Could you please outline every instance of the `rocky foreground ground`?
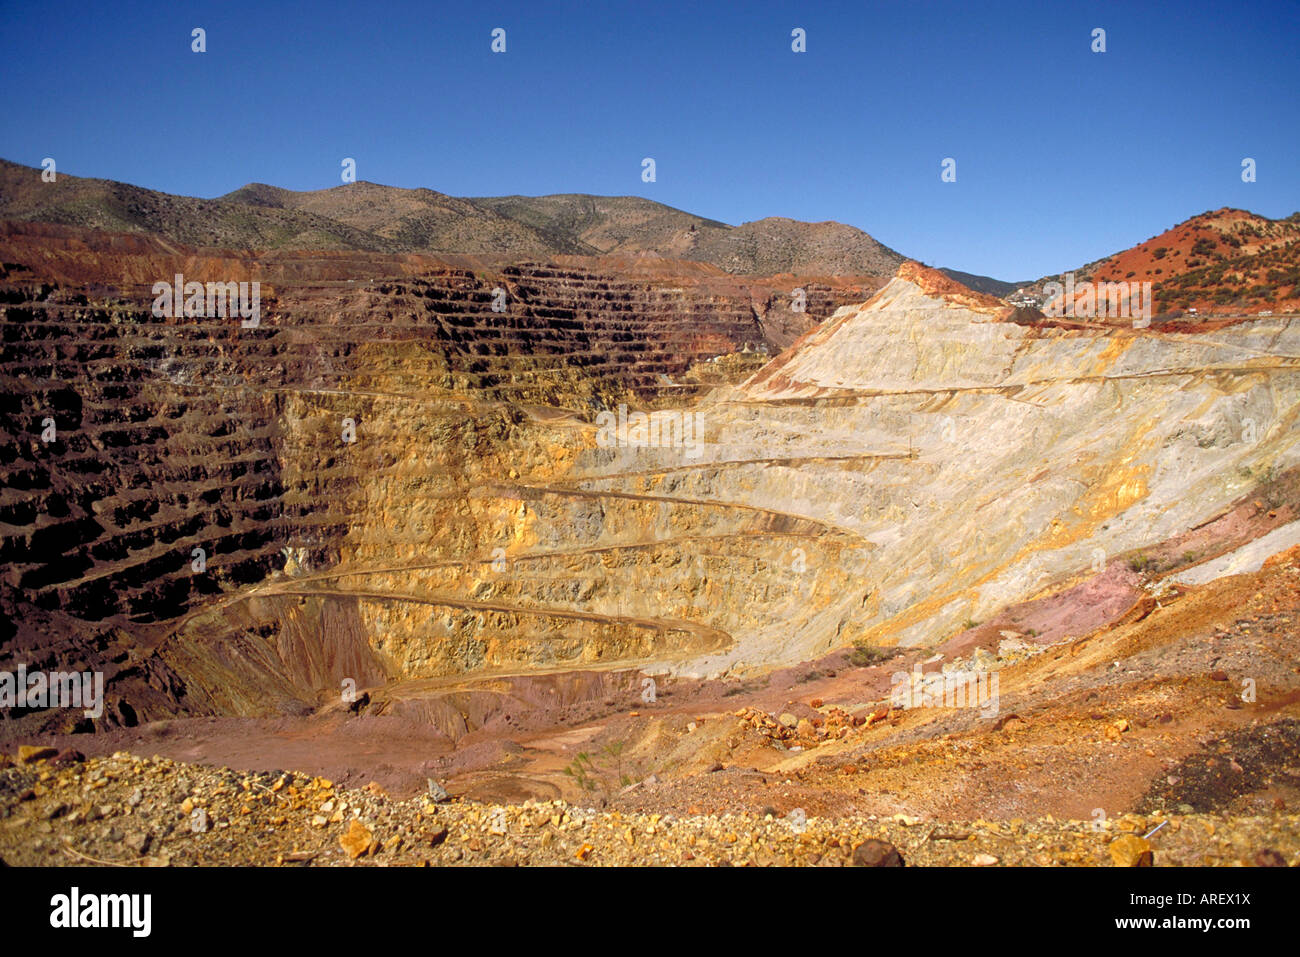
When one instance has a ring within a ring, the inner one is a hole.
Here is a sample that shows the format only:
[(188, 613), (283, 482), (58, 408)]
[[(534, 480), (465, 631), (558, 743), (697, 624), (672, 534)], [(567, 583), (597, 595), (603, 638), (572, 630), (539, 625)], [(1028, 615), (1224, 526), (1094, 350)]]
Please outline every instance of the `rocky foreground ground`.
[(950, 659), (995, 669), (1001, 683), (997, 714), (970, 708), (894, 707), (886, 696), (890, 674), (917, 656), (856, 664), (844, 654), (749, 684), (667, 683), (654, 703), (603, 700), (615, 687), (588, 676), (587, 705), (510, 713), (518, 727), (484, 728), (440, 754), (435, 739), (403, 737), (399, 719), (334, 711), (285, 725), (221, 720), (161, 722), (119, 733), (10, 738), (0, 756), (0, 857), (7, 865), (635, 865), (837, 866), (849, 864), (1095, 866), (1295, 865), (1300, 862), (1300, 628), (1300, 549), (1293, 549), (1259, 570), (1167, 595), (1134, 617), (1084, 640), (1034, 648), (1005, 640)]
[(187, 866), (192, 865), (373, 866), (483, 865), (892, 866), (905, 865), (997, 866), (1293, 865), (1300, 862), (1300, 815), (1280, 813), (1263, 816), (1132, 814), (1101, 821), (1022, 820), (924, 821), (906, 816), (829, 818), (768, 814), (677, 815), (596, 810), (558, 800), (497, 806), (451, 799), (434, 784), (429, 795), (396, 801), (377, 785), (346, 790), (325, 779), (293, 773), (243, 773), (121, 753), (86, 761), (75, 753), (30, 749), (0, 770), (0, 856), (7, 865)]

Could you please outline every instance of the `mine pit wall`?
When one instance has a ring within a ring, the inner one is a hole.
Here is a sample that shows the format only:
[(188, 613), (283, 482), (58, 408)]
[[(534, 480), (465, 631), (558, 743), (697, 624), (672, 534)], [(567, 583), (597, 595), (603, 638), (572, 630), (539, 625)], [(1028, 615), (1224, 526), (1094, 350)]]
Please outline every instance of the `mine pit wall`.
[[(78, 235), (37, 256), (10, 232), (4, 236), (2, 399), (0, 522), (0, 668), (95, 669), (107, 674), (109, 706), (93, 728), (188, 714), (290, 714), (334, 696), (345, 677), (363, 686), (398, 679), (715, 652), (729, 637), (706, 620), (752, 574), (763, 523), (694, 506), (592, 501), (549, 505), (526, 488), (561, 479), (594, 442), (579, 421), (533, 424), (527, 407), (592, 410), (653, 401), (663, 381), (714, 353), (766, 341), (753, 303), (774, 310), (780, 297), (743, 288), (671, 288), (666, 281), (626, 281), (573, 268), (513, 267), (486, 274), (442, 265), (422, 276), (346, 284), (337, 273), (376, 270), (364, 255), (277, 262), (263, 290), (261, 327), (243, 330), (237, 319), (154, 318), (149, 285), (159, 278), (250, 280), (272, 268), (236, 257), (172, 256), (138, 236), (105, 252)], [(673, 578), (671, 544), (566, 560), (584, 577), (575, 590), (563, 559), (540, 558), (534, 578), (487, 584), (479, 558), (497, 548), (610, 547), (672, 532), (677, 525), (724, 541), (690, 560), (691, 574)], [(413, 594), (410, 600), (309, 593), (238, 597), (331, 570), (432, 561), (457, 563), (445, 580), (428, 571), (355, 575), (320, 586)], [(26, 727), (88, 730), (78, 714), (10, 713)], [(808, 282), (808, 324), (842, 304), (844, 292)], [(488, 594), (507, 611), (428, 603)], [(492, 290), (505, 284), (512, 310), (492, 313)], [(45, 416), (55, 418), (57, 441), (40, 441)], [(358, 441), (341, 441), (343, 418), (352, 418)], [(785, 586), (755, 585), (755, 603)], [(194, 548), (204, 549), (206, 570), (193, 571)], [(548, 616), (549, 606), (591, 618)], [(487, 488), (516, 481), (523, 493)]]
[[(296, 566), (286, 578), (296, 588), (318, 588), (394, 599), (362, 601), (374, 649), (392, 679), (642, 660), (715, 652), (730, 632), (760, 626), (793, 628), (851, 587), (857, 551), (820, 523), (747, 507), (683, 499), (670, 488), (649, 495), (607, 494), (562, 487), (574, 467), (591, 459), (611, 463), (608, 451), (594, 447), (594, 429), (541, 424), (492, 408), (475, 418), (415, 401), (363, 400), (364, 437), (345, 449), (317, 419), (339, 421), (341, 406), (331, 414), (297, 414), (292, 461), (304, 464), (303, 475), (321, 474), (346, 459), (346, 473), (361, 478), (357, 499), (331, 493), (321, 509), (327, 525), (334, 507), (351, 517), (335, 563)], [(655, 455), (623, 452), (617, 462), (651, 464)], [(316, 411), (336, 398), (312, 396), (309, 400)], [(683, 461), (681, 450), (662, 450), (670, 461)], [(461, 601), (480, 603), (482, 609), (459, 607)], [(600, 616), (593, 623), (573, 615)]]
[(898, 280), (873, 307), (843, 311), (820, 332), (825, 349), (796, 354), (771, 366), (737, 394), (699, 411), (717, 426), (717, 454), (751, 459), (756, 442), (770, 453), (815, 459), (856, 444), (863, 452), (897, 452), (906, 440), (908, 456), (881, 458), (865, 469), (823, 467), (792, 472), (744, 467), (743, 474), (698, 472), (681, 479), (681, 494), (773, 507), (830, 521), (876, 545), (865, 573), (872, 594), (818, 634), (807, 631), (782, 647), (757, 645), (751, 655), (821, 647), (820, 638), (911, 644), (934, 644), (1009, 603), (1045, 593), (1090, 570), (1098, 549), (1108, 558), (1170, 538), (1218, 514), (1267, 476), (1300, 463), (1300, 329), (1283, 319), (1243, 323), (1207, 337), (1038, 331), (945, 307)]
[[(751, 296), (603, 277), (574, 268), (520, 267), (487, 275), (446, 265), (437, 272), (352, 288), (333, 279), (284, 280), (265, 297), (263, 327), (246, 331), (230, 320), (153, 320), (146, 300), (97, 304), (16, 270), (0, 288), (6, 302), (0, 546), (6, 558), (0, 669), (21, 661), (105, 669), (112, 704), (100, 726), (181, 714), (282, 714), (336, 703), (345, 678), (359, 686), (572, 668), (670, 667), (688, 674), (713, 674), (801, 661), (854, 640), (934, 644), (1006, 604), (1043, 594), (1087, 571), (1099, 547), (1108, 557), (1161, 541), (1213, 516), (1271, 471), (1297, 464), (1300, 340), (1284, 319), (1245, 323), (1204, 336), (1100, 334), (1020, 326), (939, 300), (898, 279), (867, 307), (841, 309), (828, 324), (743, 386), (699, 404), (700, 454), (677, 448), (601, 448), (589, 418), (595, 409), (653, 401), (662, 383), (724, 341), (757, 334)], [(518, 311), (492, 313), (492, 290), (504, 283)], [(59, 441), (43, 445), (40, 422), (48, 412), (59, 422)], [(191, 571), (191, 548), (206, 549), (207, 571)]]

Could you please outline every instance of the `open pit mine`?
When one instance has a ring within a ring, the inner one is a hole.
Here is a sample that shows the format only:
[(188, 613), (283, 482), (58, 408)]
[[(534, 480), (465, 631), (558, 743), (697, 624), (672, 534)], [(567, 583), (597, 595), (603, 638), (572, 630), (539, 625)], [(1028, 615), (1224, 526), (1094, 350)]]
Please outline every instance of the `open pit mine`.
[[(488, 257), (379, 252), (219, 250), (136, 233), (17, 221), (0, 225), (2, 424), (0, 428), (0, 858), (11, 864), (894, 864), (1173, 865), (1300, 862), (1300, 317), (1282, 314), (1106, 324), (1019, 309), (909, 260), (884, 274), (733, 274), (706, 262), (639, 256)], [(157, 282), (258, 283), (259, 320), (155, 306)]]

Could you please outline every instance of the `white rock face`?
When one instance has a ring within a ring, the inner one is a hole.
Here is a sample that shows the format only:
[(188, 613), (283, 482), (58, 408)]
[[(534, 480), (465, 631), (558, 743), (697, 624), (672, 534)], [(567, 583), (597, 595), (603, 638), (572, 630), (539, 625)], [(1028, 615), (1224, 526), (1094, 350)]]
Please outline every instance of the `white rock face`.
[(1228, 554), (1206, 562), (1184, 572), (1171, 576), (1171, 580), (1179, 584), (1198, 585), (1223, 577), (1259, 571), (1265, 560), (1300, 543), (1300, 522), (1293, 522), (1278, 528), (1254, 541), (1248, 543)]
[[(843, 309), (738, 389), (714, 394), (699, 412), (707, 444), (700, 462), (717, 465), (673, 473), (674, 496), (788, 512), (844, 532), (853, 546), (840, 550), (834, 597), (811, 585), (807, 604), (791, 599), (788, 618), (757, 614), (749, 621), (719, 613), (714, 621), (738, 640), (731, 650), (694, 661), (684, 670), (713, 674), (739, 664), (791, 662), (864, 637), (887, 643), (930, 644), (952, 636), (966, 619), (982, 620), (1009, 603), (1036, 597), (1088, 572), (1097, 560), (1160, 542), (1213, 517), (1265, 476), (1300, 462), (1300, 330), (1292, 318), (1268, 317), (1202, 335), (1122, 330), (1108, 332), (1034, 328), (1003, 321), (994, 305), (949, 299), (900, 274), (869, 303)], [(585, 488), (614, 488), (614, 480), (591, 479)], [(809, 565), (804, 574), (812, 583), (822, 571)]]

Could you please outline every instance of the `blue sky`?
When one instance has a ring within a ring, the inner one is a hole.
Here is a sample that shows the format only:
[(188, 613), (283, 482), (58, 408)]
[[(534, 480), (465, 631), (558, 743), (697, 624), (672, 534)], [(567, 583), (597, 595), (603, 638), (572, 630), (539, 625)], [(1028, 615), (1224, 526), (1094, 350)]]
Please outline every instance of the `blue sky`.
[[(338, 185), (341, 158), (355, 157), (359, 179), (470, 196), (570, 192), (643, 196), (732, 224), (774, 215), (851, 223), (901, 252), (930, 263), (1017, 281), (1061, 271), (1135, 244), (1203, 210), (1233, 205), (1276, 218), (1300, 210), (1300, 3), (972, 3), (968, 2), (730, 3), (257, 2), (30, 4), (4, 1), (0, 6), (0, 80), (6, 93), (0, 156), (34, 166), (51, 155), (64, 173), (115, 179), (183, 195), (217, 196), (254, 180), (302, 190)], [(193, 27), (207, 30), (207, 53), (190, 52)], [(506, 29), (507, 53), (490, 52), (492, 28)], [(641, 182), (641, 158), (656, 159), (657, 182)], [(1106, 29), (1107, 53), (1091, 53), (1091, 31)], [(792, 53), (790, 32), (806, 29), (807, 53)], [(945, 157), (957, 160), (957, 182), (940, 182)], [(1244, 156), (1257, 162), (1257, 182), (1240, 180)]]

